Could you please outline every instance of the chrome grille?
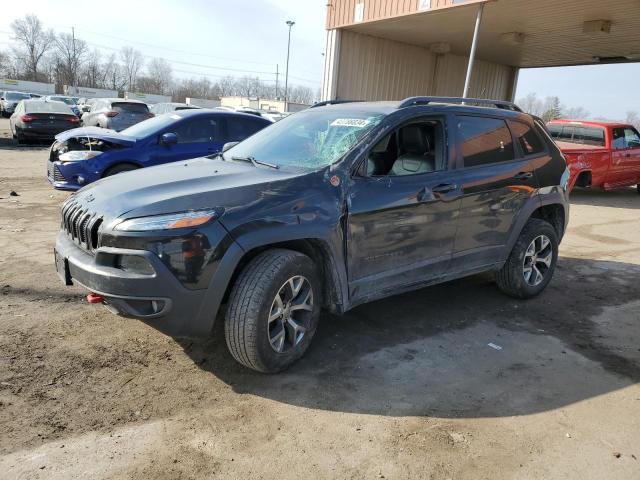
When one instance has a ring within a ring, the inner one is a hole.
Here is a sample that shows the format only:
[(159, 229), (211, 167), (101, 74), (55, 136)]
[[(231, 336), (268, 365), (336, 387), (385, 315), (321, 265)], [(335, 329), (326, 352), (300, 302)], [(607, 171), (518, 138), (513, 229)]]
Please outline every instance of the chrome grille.
[(62, 208), (62, 218), (61, 227), (74, 242), (84, 249), (90, 252), (97, 248), (98, 244), (98, 232), (103, 219), (76, 202), (72, 201), (64, 204)]
[(60, 171), (57, 165), (54, 165), (53, 171), (53, 175), (54, 181), (58, 182), (62, 182), (66, 181), (66, 179)]
[(64, 182), (67, 180), (66, 179), (60, 171), (57, 165), (56, 165), (52, 162), (48, 162), (47, 169), (47, 173), (49, 178), (54, 181), (57, 182)]

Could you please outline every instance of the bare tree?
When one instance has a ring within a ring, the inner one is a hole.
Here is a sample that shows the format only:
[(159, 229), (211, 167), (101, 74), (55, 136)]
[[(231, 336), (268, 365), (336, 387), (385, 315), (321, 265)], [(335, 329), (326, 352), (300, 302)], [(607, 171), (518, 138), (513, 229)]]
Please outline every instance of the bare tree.
[(127, 78), (123, 68), (117, 61), (115, 54), (111, 54), (103, 65), (102, 69), (103, 71), (103, 86), (106, 88), (118, 91), (122, 91), (127, 84)]
[(54, 35), (51, 30), (45, 31), (39, 18), (34, 15), (27, 15), (22, 19), (14, 20), (11, 24), (11, 28), (13, 32), (13, 40), (17, 43), (13, 49), (15, 57), (23, 66), (28, 80), (38, 81), (39, 77), (38, 72), (38, 67), (43, 56), (52, 48)]
[(626, 123), (630, 124), (634, 126), (638, 129), (640, 129), (640, 116), (637, 111), (628, 111), (626, 114)]
[(533, 115), (539, 116), (543, 114), (543, 106), (542, 101), (540, 101), (535, 93), (529, 93), (527, 96), (520, 99), (516, 102), (520, 108), (524, 111)]
[(16, 66), (11, 57), (7, 52), (0, 51), (0, 77), (16, 78)]
[(570, 107), (563, 109), (561, 118), (578, 120), (583, 119), (587, 119), (591, 117), (591, 113), (584, 108), (580, 106), (576, 107)]
[(120, 53), (124, 75), (127, 81), (126, 85), (129, 91), (133, 91), (136, 85), (136, 81), (142, 68), (144, 63), (143, 56), (139, 51), (131, 47), (123, 47)]
[(172, 82), (172, 68), (169, 62), (162, 58), (155, 58), (151, 60), (147, 66), (147, 75), (150, 81), (150, 88), (152, 88), (155, 93), (165, 94), (169, 92)]
[(80, 69), (78, 81), (84, 86), (92, 88), (101, 88), (103, 85), (103, 81), (104, 75), (103, 66), (101, 62), (101, 54), (99, 50), (95, 49), (91, 52), (87, 52), (84, 62)]
[(235, 85), (236, 81), (233, 76), (225, 76), (217, 83), (219, 90), (219, 94), (221, 97), (226, 96), (230, 96), (235, 94)]
[(62, 33), (56, 36), (55, 45), (55, 51), (58, 61), (58, 72), (59, 76), (57, 80), (60, 84), (64, 84), (72, 86), (77, 86), (78, 72), (80, 66), (88, 53), (87, 43), (82, 40), (74, 38), (71, 34), (66, 33)]
[(289, 89), (289, 101), (293, 103), (311, 104), (313, 98), (313, 91), (310, 87), (302, 86), (296, 86)]

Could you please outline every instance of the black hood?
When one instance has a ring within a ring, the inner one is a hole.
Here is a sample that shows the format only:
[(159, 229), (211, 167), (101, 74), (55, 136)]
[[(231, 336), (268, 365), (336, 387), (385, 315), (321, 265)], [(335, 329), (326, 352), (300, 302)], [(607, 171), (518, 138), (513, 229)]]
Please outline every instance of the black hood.
[(130, 218), (199, 209), (221, 207), (227, 210), (246, 205), (264, 194), (273, 182), (282, 182), (304, 174), (297, 172), (278, 170), (236, 161), (216, 159), (200, 158), (192, 160), (179, 162), (127, 172), (100, 180), (78, 191), (70, 200), (80, 203), (83, 207), (103, 217), (107, 229), (117, 218)]

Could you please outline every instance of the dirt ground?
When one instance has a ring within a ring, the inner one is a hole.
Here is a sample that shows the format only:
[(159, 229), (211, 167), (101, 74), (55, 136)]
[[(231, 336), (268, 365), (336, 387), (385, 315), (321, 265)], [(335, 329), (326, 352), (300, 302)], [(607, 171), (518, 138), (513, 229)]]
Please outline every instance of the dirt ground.
[(46, 148), (12, 146), (4, 118), (0, 126), (0, 479), (122, 479), (375, 478), (398, 479), (640, 479), (640, 197), (633, 188), (614, 192), (583, 191), (573, 194), (571, 220), (555, 278), (543, 296), (525, 303), (502, 296), (486, 274), (361, 306), (343, 317), (325, 314), (309, 354), (288, 372), (274, 376), (260, 375), (238, 366), (227, 352), (220, 326), (210, 342), (176, 341), (137, 321), (120, 318), (86, 302), (81, 288), (62, 286), (53, 268), (52, 250), (58, 225), (59, 205), (68, 194), (52, 190), (45, 179)]

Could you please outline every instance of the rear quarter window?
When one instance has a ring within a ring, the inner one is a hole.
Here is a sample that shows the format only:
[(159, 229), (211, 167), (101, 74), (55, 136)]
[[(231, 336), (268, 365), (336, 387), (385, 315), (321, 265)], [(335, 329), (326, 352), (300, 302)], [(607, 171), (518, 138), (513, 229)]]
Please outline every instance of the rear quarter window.
[(515, 136), (523, 154), (524, 155), (534, 155), (542, 153), (546, 150), (544, 143), (534, 128), (528, 124), (518, 121), (509, 121), (509, 125)]
[(551, 135), (555, 140), (565, 142), (588, 145), (605, 147), (605, 132), (604, 128), (600, 127), (566, 124), (549, 124), (548, 129)]

